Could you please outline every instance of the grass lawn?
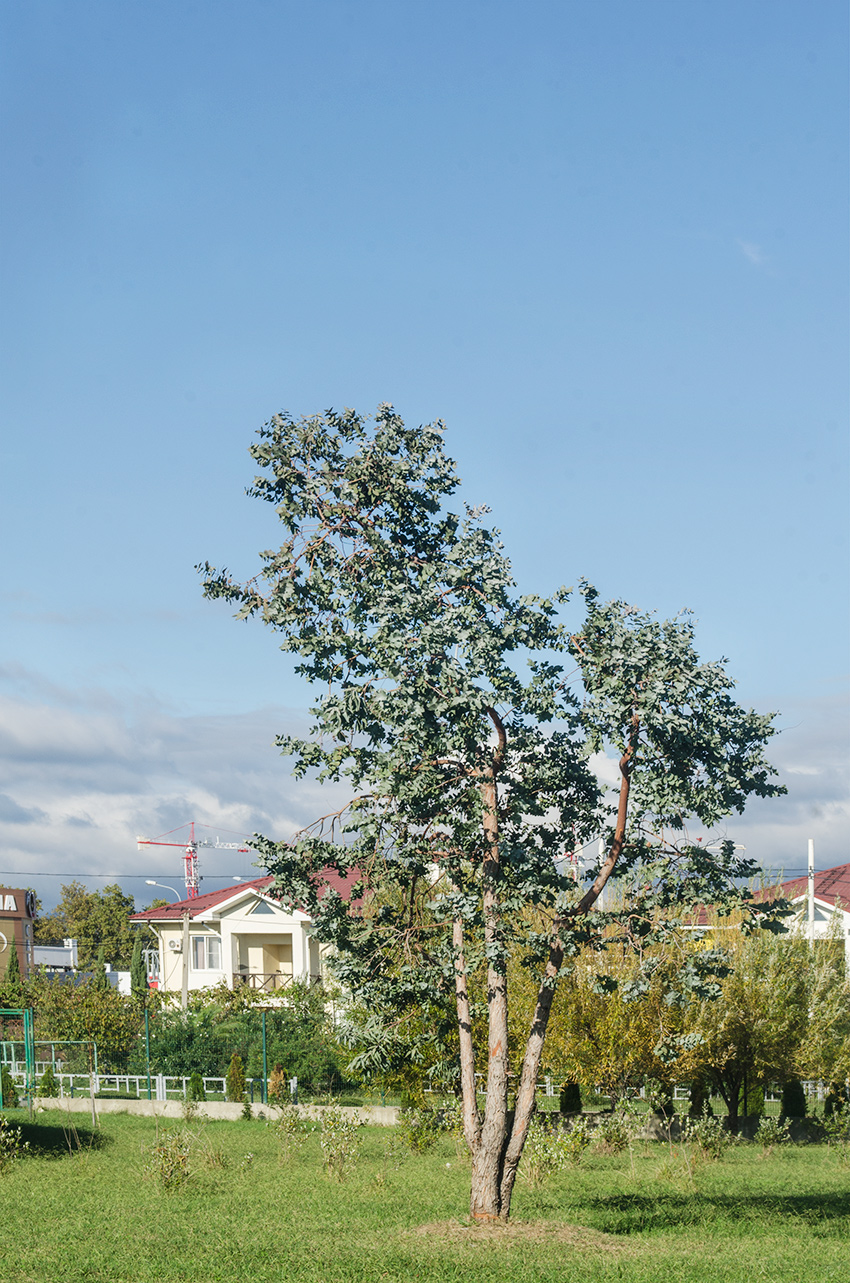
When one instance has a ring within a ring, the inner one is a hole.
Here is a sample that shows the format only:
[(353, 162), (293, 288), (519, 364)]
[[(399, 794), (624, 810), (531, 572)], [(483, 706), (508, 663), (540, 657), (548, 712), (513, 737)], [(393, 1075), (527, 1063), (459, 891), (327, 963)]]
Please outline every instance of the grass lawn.
[[(469, 1165), (447, 1138), (423, 1157), (398, 1152), (394, 1128), (363, 1128), (360, 1158), (347, 1181), (341, 1184), (323, 1174), (318, 1136), (310, 1135), (299, 1153), (281, 1165), (276, 1135), (261, 1122), (191, 1123), (207, 1153), (185, 1185), (169, 1193), (144, 1172), (157, 1131), (154, 1120), (107, 1114), (94, 1137), (81, 1114), (72, 1116), (83, 1148), (69, 1155), (60, 1113), (44, 1113), (24, 1129), (34, 1152), (0, 1176), (0, 1283), (205, 1283), (209, 1281), (344, 1283), (378, 1280), (542, 1281), (629, 1280), (635, 1283), (762, 1280), (815, 1283), (850, 1279), (850, 1168), (824, 1146), (788, 1147), (765, 1157), (754, 1145), (740, 1145), (719, 1163), (703, 1163), (689, 1174), (678, 1147), (641, 1143), (631, 1155), (595, 1156), (535, 1189), (519, 1182), (510, 1226), (492, 1231), (471, 1227), (467, 1221)], [(26, 1114), (12, 1110), (9, 1119), (25, 1124)], [(218, 1150), (227, 1165), (215, 1165)]]

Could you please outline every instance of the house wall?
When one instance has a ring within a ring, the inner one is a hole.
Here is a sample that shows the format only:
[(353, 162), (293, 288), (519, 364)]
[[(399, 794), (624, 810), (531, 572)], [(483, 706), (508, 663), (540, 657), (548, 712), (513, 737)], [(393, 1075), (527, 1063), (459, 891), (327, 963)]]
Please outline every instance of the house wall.
[[(239, 972), (265, 975), (278, 973), (304, 979), (321, 973), (319, 945), (310, 936), (310, 922), (303, 914), (285, 914), (275, 910), (273, 914), (257, 914), (246, 911), (250, 906), (237, 905), (234, 909), (211, 913), (208, 918), (189, 922), (188, 989), (193, 990), (208, 988), (224, 980), (231, 988)], [(173, 993), (181, 992), (183, 975), (183, 952), (169, 948), (169, 940), (182, 941), (182, 921), (176, 921), (166, 924), (152, 924), (159, 936), (160, 954), (160, 985), (162, 992)], [(221, 970), (194, 968), (192, 936), (217, 935), (221, 942)]]

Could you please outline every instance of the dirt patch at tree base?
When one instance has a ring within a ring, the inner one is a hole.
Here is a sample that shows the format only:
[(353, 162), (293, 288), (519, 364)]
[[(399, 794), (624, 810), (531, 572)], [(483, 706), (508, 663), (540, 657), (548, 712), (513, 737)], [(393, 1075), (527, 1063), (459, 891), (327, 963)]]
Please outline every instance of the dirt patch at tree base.
[(634, 1244), (625, 1245), (620, 1238), (580, 1226), (553, 1221), (536, 1221), (532, 1222), (514, 1221), (479, 1224), (472, 1221), (447, 1220), (418, 1226), (404, 1232), (405, 1236), (423, 1237), (435, 1242), (458, 1244), (469, 1243), (488, 1243), (502, 1247), (514, 1244), (539, 1244), (556, 1243), (569, 1246), (581, 1251), (597, 1251), (611, 1253), (634, 1252)]

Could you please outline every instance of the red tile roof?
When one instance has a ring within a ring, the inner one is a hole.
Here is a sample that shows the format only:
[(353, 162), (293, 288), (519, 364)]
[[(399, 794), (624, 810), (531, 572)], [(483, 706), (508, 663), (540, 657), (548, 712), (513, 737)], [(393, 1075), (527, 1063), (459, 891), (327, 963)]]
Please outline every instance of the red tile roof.
[[(195, 897), (144, 911), (131, 915), (130, 921), (139, 923), (181, 920), (185, 914), (194, 919), (202, 916), (219, 905), (234, 899), (245, 891), (267, 892), (274, 879), (268, 875), (247, 882), (243, 882)], [(352, 885), (357, 881), (358, 875), (354, 870), (344, 877), (330, 869), (324, 869), (319, 876), (321, 880), (320, 896), (327, 890), (333, 888), (345, 899), (349, 899)]]
[[(840, 900), (842, 909), (850, 911), (850, 862), (827, 870), (815, 871), (814, 882), (814, 897), (833, 906)], [(803, 876), (782, 883), (780, 888), (783, 895), (792, 901), (807, 894), (807, 877)]]

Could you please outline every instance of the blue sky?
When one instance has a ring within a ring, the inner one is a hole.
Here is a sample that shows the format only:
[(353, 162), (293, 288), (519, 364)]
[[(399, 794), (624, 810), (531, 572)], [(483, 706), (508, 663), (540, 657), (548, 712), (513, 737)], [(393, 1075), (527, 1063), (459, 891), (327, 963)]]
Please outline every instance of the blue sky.
[[(847, 604), (846, 16), (844, 4), (603, 2), (305, 3), (6, 3), (2, 4), (3, 263), (2, 646), (0, 653), (0, 865), (0, 880), (20, 885), (51, 872), (114, 873), (154, 872), (132, 841), (192, 818), (242, 832), (261, 827), (283, 837), (317, 805), (309, 786), (294, 786), (270, 743), (308, 703), (270, 635), (201, 600), (194, 564), (205, 559), (247, 575), (276, 536), (271, 512), (245, 497), (252, 432), (275, 411), (394, 403), (408, 421), (445, 420), (469, 501), (490, 503), (525, 592), (590, 578), (602, 592), (666, 614), (693, 608), (705, 657), (727, 656), (743, 702), (784, 713), (775, 755), (791, 794), (732, 827), (764, 864), (800, 865), (813, 835), (822, 866), (847, 860)], [(206, 875), (245, 871), (210, 853)], [(60, 878), (35, 882), (47, 902)]]

